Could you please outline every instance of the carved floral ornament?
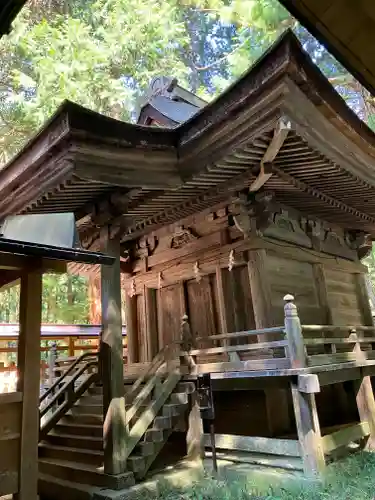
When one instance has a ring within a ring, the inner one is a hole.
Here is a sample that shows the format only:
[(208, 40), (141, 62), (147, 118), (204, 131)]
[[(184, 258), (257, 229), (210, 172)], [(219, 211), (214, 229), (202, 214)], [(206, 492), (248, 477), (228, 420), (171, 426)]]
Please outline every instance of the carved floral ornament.
[(194, 241), (198, 239), (198, 236), (193, 232), (191, 228), (186, 228), (180, 225), (181, 226), (177, 226), (172, 236), (170, 246), (171, 248), (176, 249), (182, 248), (185, 245)]
[(253, 235), (271, 237), (323, 252), (351, 259), (364, 257), (371, 246), (371, 238), (364, 232), (339, 229), (333, 229), (328, 223), (303, 216), (293, 209), (286, 209), (276, 202), (272, 193), (258, 193), (250, 199), (245, 196), (240, 196), (234, 200), (233, 209), (236, 214), (232, 216), (233, 223), (243, 234), (245, 238)]

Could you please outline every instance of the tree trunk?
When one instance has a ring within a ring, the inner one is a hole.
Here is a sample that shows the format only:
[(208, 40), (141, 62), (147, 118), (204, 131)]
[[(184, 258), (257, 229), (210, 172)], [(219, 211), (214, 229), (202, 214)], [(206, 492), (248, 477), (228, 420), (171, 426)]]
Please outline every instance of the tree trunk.
[(101, 305), (101, 289), (100, 276), (96, 275), (90, 275), (89, 280), (89, 324), (102, 324)]

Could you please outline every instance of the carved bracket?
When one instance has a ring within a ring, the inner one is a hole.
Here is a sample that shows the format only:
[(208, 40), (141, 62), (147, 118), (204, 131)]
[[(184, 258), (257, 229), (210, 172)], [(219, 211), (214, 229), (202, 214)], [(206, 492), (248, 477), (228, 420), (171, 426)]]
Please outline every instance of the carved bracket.
[(193, 231), (191, 228), (184, 228), (184, 226), (177, 226), (177, 227), (171, 239), (170, 247), (174, 249), (178, 249), (198, 239), (198, 237)]
[(362, 258), (371, 250), (371, 240), (365, 233), (332, 229), (327, 223), (314, 219), (307, 219), (293, 210), (287, 210), (277, 203), (272, 193), (264, 191), (256, 194), (251, 197), (244, 195), (237, 196), (233, 204), (234, 213), (233, 218), (234, 225), (243, 233), (245, 238), (253, 235), (270, 237), (337, 256), (350, 259)]

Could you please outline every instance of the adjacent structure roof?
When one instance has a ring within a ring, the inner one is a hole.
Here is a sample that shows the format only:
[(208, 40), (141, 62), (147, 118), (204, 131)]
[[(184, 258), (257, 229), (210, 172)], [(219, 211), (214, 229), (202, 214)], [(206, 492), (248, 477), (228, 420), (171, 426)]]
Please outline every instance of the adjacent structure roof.
[(70, 102), (65, 102), (46, 125), (0, 173), (0, 217), (23, 213), (75, 212), (81, 239), (86, 247), (94, 248), (99, 235), (98, 226), (109, 223), (116, 231), (120, 227), (123, 240), (133, 239), (158, 227), (228, 198), (229, 194), (250, 185), (259, 173), (261, 163), (272, 144), (276, 128), (281, 119), (290, 124), (290, 129), (282, 146), (272, 163), (272, 174), (264, 188), (274, 191), (281, 202), (297, 208), (308, 216), (314, 216), (343, 227), (365, 231), (375, 237), (375, 135), (349, 108), (305, 53), (292, 32), (286, 32), (245, 75), (214, 101), (194, 113), (186, 122), (171, 129), (128, 124), (95, 113)]
[(148, 93), (141, 104), (137, 120), (137, 124), (148, 125), (153, 125), (171, 127), (177, 126), (185, 122), (194, 116), (199, 110), (207, 105), (207, 102), (180, 86), (176, 79), (165, 77), (158, 77), (153, 79), (150, 85)]

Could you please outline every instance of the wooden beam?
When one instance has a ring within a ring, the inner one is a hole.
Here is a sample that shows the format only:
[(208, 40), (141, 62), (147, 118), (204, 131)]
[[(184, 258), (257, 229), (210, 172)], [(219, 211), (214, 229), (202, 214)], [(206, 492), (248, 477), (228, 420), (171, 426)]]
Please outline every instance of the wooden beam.
[(325, 462), (322, 443), (321, 433), (314, 394), (305, 394), (299, 391), (298, 386), (291, 382), (291, 388), (297, 431), (302, 453), (305, 475), (312, 476), (320, 475), (323, 471), (325, 467)]
[(266, 251), (262, 249), (258, 250), (252, 250), (248, 252), (248, 270), (254, 314), (256, 328), (261, 329), (273, 326), (274, 324), (271, 300), (271, 290), (267, 270), (267, 258)]
[(322, 324), (333, 324), (332, 311), (329, 304), (328, 294), (324, 270), (324, 266), (321, 264), (313, 264), (313, 270), (315, 281), (316, 288), (318, 293), (318, 298), (320, 307), (322, 310)]
[(370, 432), (370, 438), (367, 444), (369, 449), (374, 449), (375, 445), (375, 401), (371, 382), (371, 378), (368, 376), (364, 376), (359, 380), (354, 381), (354, 386), (356, 393), (356, 400), (361, 423), (367, 422), (369, 426)]
[[(216, 268), (216, 278), (217, 296), (218, 304), (219, 324), (219, 328), (221, 335), (229, 333), (229, 322), (227, 306), (227, 302), (225, 298), (225, 281), (224, 270), (218, 266)], [(223, 339), (223, 347), (228, 346), (230, 343), (228, 339)], [(228, 361), (230, 356), (227, 356)]]
[[(218, 449), (222, 449), (236, 451), (241, 451), (266, 454), (297, 457), (301, 457), (301, 449), (298, 440), (277, 439), (262, 437), (254, 437), (237, 435), (219, 434), (215, 434), (215, 444)], [(211, 448), (210, 436), (206, 434), (204, 436), (204, 443), (206, 448)]]
[(320, 386), (324, 386), (329, 385), (340, 383), (351, 380), (358, 380), (361, 376), (361, 368), (352, 368), (350, 369), (342, 369), (333, 371), (323, 372), (318, 374), (319, 384)]
[(319, 377), (315, 374), (300, 374), (298, 377), (298, 388), (300, 392), (307, 393), (316, 393), (320, 392)]
[(370, 425), (366, 422), (363, 422), (347, 427), (322, 437), (322, 442), (324, 453), (328, 454), (337, 449), (344, 446), (348, 445), (352, 442), (358, 441), (370, 435)]
[(187, 458), (192, 461), (201, 461), (204, 457), (204, 445), (203, 424), (200, 412), (198, 399), (198, 395), (196, 391), (191, 394), (190, 401), (190, 410), (188, 415), (187, 422), (188, 429), (186, 435)]
[(23, 274), (21, 278), (20, 305), (20, 328), (18, 348), (18, 377), (17, 390), (23, 394), (21, 439), (18, 500), (37, 500), (38, 474), (39, 413), (40, 379), (40, 345), (42, 298), (42, 275), (40, 271), (34, 271), (27, 274)]
[(145, 305), (146, 324), (147, 346), (147, 361), (151, 361), (156, 354), (159, 350), (158, 345), (158, 329), (157, 314), (156, 289), (149, 288), (145, 287), (144, 291)]
[(120, 240), (109, 239), (108, 228), (103, 234), (102, 243), (104, 252), (116, 258), (115, 263), (110, 266), (101, 266), (101, 273), (102, 315), (103, 328), (100, 359), (103, 388), (103, 402), (104, 424), (103, 434), (104, 438), (104, 473), (113, 475), (123, 473), (126, 469), (126, 445), (128, 434), (126, 423), (123, 370), (123, 351), (121, 305), (120, 258)]
[(127, 338), (128, 364), (138, 363), (139, 359), (138, 332), (137, 317), (137, 295), (131, 296), (127, 293), (125, 300), (125, 314), (126, 320)]
[(356, 286), (357, 292), (357, 296), (359, 303), (360, 308), (363, 321), (363, 325), (370, 326), (374, 326), (374, 320), (372, 314), (367, 288), (366, 280), (364, 274), (356, 274), (355, 277)]
[(254, 192), (258, 191), (269, 179), (273, 175), (272, 164), (273, 160), (275, 159), (288, 135), (291, 126), (290, 122), (286, 122), (282, 119), (280, 119), (277, 124), (274, 130), (274, 134), (270, 143), (267, 148), (261, 161), (260, 169), (260, 173), (250, 186), (249, 191)]

